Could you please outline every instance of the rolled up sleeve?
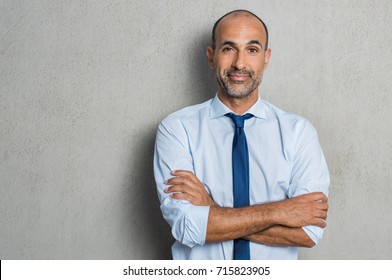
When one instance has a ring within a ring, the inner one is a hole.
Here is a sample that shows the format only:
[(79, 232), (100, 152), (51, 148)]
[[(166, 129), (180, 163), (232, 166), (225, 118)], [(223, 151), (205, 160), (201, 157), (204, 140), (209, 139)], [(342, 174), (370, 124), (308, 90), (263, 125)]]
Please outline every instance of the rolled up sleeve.
[(166, 180), (172, 177), (171, 172), (175, 170), (188, 170), (194, 172), (192, 155), (189, 147), (186, 130), (180, 120), (170, 116), (163, 120), (158, 129), (156, 139), (154, 155), (154, 173), (160, 205), (163, 216), (172, 228), (172, 234), (175, 239), (186, 246), (191, 247), (198, 245), (202, 245), (205, 243), (208, 219), (209, 206), (195, 206), (187, 201), (173, 199), (163, 191), (169, 186), (163, 184)]
[[(289, 196), (292, 197), (313, 192), (322, 192), (328, 196), (330, 180), (327, 164), (318, 139), (317, 133), (314, 127), (307, 121), (306, 121), (301, 132), (301, 135), (297, 144), (295, 156), (293, 160), (293, 169), (291, 181), (289, 189)], [(306, 226), (302, 229), (305, 231), (315, 244), (318, 244), (322, 237), (324, 231), (322, 228), (315, 226)]]

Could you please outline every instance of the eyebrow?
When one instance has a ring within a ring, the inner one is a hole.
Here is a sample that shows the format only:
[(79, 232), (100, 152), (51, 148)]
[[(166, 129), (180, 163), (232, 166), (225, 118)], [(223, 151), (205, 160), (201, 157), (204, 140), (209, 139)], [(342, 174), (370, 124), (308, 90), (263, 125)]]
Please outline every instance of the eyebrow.
[[(221, 43), (219, 47), (221, 47), (227, 45), (233, 46), (238, 45), (234, 42), (229, 40), (225, 40), (226, 41), (223, 41), (222, 45)], [(251, 45), (256, 44), (260, 46), (262, 49), (263, 47), (263, 46), (260, 42), (259, 40), (252, 40), (248, 42), (247, 45)]]

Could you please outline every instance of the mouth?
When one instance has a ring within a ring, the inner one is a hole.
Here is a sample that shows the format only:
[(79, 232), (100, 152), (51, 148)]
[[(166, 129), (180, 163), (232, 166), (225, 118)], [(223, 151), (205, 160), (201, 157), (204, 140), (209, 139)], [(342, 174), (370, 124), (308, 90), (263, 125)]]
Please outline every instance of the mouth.
[(227, 76), (231, 79), (229, 80), (236, 81), (244, 81), (248, 79), (250, 77), (249, 74), (230, 74)]
[(233, 82), (241, 83), (244, 82), (250, 78), (252, 78), (251, 71), (245, 70), (227, 70), (229, 71), (224, 71), (226, 72), (226, 76)]

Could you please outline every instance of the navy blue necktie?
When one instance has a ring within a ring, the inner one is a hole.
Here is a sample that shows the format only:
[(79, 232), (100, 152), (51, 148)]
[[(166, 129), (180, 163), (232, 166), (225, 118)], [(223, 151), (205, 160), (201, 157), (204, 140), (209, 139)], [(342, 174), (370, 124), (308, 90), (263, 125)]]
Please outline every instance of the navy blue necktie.
[[(244, 128), (244, 121), (254, 116), (251, 114), (246, 114), (242, 116), (236, 115), (232, 113), (228, 113), (226, 116), (230, 117), (235, 125), (235, 132), (233, 141), (232, 152), (233, 185), (234, 208), (249, 206), (249, 161), (248, 148)], [(234, 239), (234, 249), (233, 256), (234, 260), (250, 260), (250, 245), (248, 240), (240, 239)]]

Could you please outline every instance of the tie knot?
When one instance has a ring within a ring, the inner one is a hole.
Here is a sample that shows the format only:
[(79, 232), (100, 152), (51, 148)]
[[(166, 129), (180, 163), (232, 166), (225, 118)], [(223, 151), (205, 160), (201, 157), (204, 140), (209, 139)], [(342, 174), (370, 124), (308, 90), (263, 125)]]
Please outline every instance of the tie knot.
[(253, 114), (248, 113), (244, 115), (240, 116), (233, 113), (227, 113), (226, 116), (230, 117), (232, 120), (236, 128), (243, 128), (244, 126), (244, 122), (245, 120), (253, 117)]

